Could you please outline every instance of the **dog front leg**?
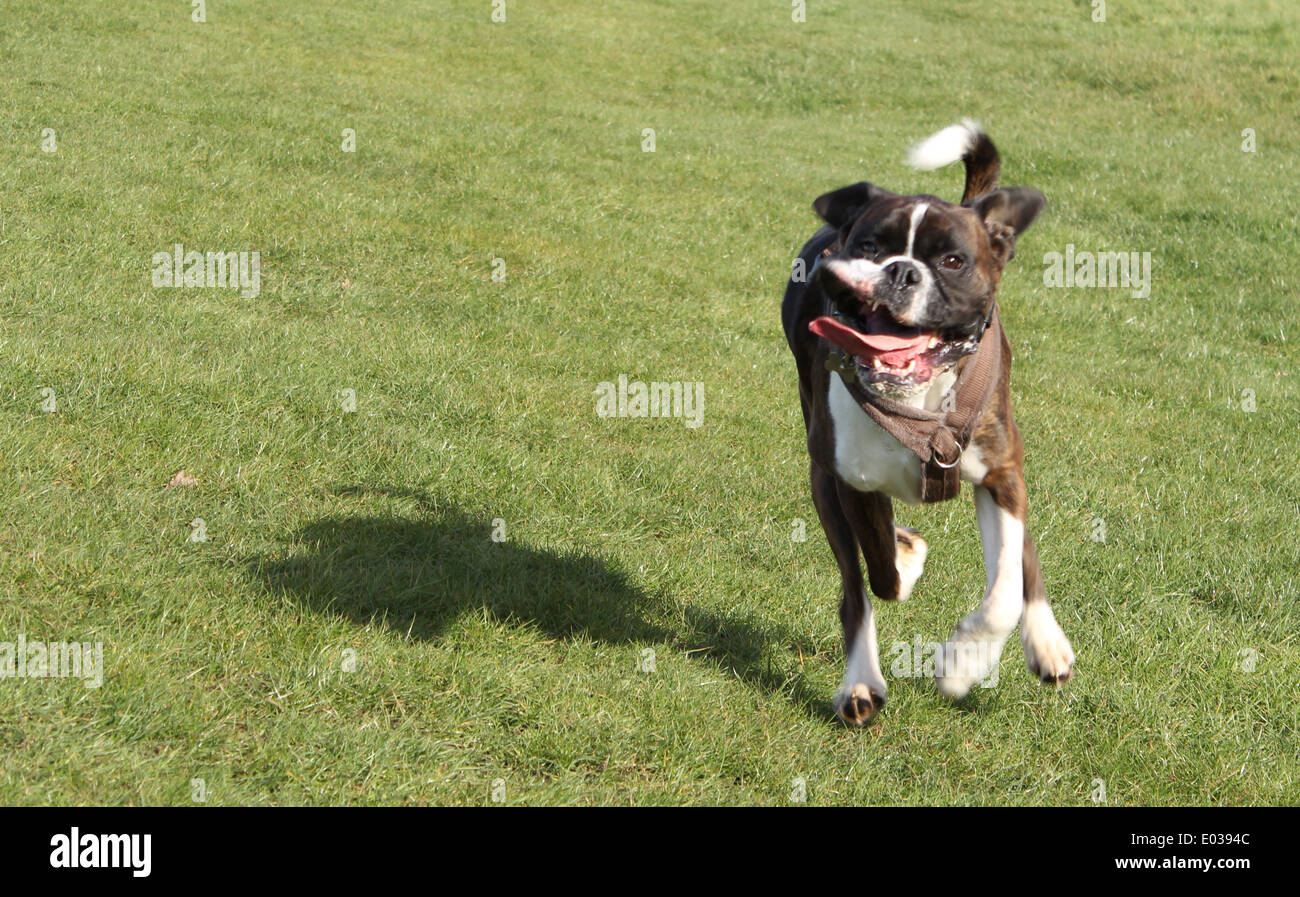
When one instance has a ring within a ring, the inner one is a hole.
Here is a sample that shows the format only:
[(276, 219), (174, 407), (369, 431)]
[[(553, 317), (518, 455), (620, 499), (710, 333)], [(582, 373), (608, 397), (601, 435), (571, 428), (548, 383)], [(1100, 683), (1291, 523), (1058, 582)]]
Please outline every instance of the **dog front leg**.
[(1023, 649), (1029, 671), (1045, 684), (1058, 684), (1071, 678), (1075, 656), (1071, 645), (1055, 618), (1047, 599), (1036, 549), (1030, 536), (1026, 532), (1024, 547), (1024, 595), (1025, 603), (1020, 623)]
[(1024, 513), (1024, 482), (1018, 471), (1009, 471), (1001, 476), (987, 476), (983, 484), (975, 487), (975, 502), (986, 571), (986, 593), (979, 607), (959, 623), (937, 661), (936, 683), (941, 693), (953, 699), (964, 697), (975, 683), (985, 679), (998, 668), (1004, 643), (1019, 621), (1024, 605), (1023, 589)]
[(843, 721), (852, 725), (861, 725), (884, 705), (887, 695), (887, 686), (880, 667), (877, 634), (873, 609), (865, 589), (854, 530), (841, 502), (836, 478), (814, 463), (811, 467), (811, 481), (814, 503), (840, 570), (842, 591), (839, 611), (847, 660), (842, 684), (834, 699), (835, 710)]

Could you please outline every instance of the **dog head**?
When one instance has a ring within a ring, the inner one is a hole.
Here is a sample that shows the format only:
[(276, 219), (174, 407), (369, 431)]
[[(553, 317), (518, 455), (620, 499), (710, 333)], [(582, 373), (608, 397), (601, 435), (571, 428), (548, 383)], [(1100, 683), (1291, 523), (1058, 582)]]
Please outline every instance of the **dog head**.
[[(818, 317), (809, 325), (814, 333), (835, 344), (857, 361), (859, 383), (881, 394), (902, 398), (927, 390), (934, 378), (974, 351), (989, 319), (1002, 271), (1014, 254), (1016, 240), (1044, 208), (1046, 200), (1040, 192), (1026, 188), (995, 189), (999, 164), (995, 148), (981, 130), (964, 124), (954, 146), (967, 162), (967, 192), (982, 190), (957, 205), (929, 195), (900, 196), (864, 182), (825, 194), (815, 201), (814, 210), (838, 232), (837, 248), (818, 262), (814, 276), (836, 310), (834, 315)], [(912, 155), (916, 162), (926, 143)]]

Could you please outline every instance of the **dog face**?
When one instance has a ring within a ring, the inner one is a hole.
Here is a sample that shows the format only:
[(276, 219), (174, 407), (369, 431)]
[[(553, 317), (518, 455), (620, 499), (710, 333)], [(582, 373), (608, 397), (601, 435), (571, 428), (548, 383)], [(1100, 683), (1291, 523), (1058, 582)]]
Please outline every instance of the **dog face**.
[(1014, 254), (1015, 238), (1029, 226), (1045, 206), (1045, 197), (1035, 189), (1019, 188), (997, 189), (960, 206), (929, 195), (899, 196), (863, 182), (823, 195), (815, 201), (814, 210), (839, 232), (839, 251), (818, 261), (815, 276), (837, 313), (815, 319), (812, 332), (829, 340), (857, 360), (859, 381), (864, 387), (890, 396), (909, 396), (928, 389), (933, 379), (975, 349), (992, 306), (1003, 268)]

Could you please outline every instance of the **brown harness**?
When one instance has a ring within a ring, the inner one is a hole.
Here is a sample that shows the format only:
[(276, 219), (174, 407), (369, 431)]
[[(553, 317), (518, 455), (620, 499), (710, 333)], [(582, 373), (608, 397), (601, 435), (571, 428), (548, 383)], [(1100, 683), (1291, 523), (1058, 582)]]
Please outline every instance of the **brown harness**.
[(850, 395), (872, 419), (901, 444), (915, 454), (922, 463), (921, 501), (925, 503), (943, 501), (956, 497), (960, 490), (960, 459), (1000, 377), (1005, 339), (995, 302), (974, 354), (970, 356), (937, 413), (912, 407), (868, 392), (858, 382), (856, 365), (839, 347), (832, 347), (825, 368), (840, 374)]

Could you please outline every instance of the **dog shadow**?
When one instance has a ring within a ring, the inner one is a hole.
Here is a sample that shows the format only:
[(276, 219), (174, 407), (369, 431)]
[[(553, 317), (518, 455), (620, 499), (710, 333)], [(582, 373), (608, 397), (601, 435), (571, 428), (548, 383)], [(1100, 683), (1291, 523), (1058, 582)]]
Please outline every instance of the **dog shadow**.
[[(788, 631), (763, 630), (745, 619), (688, 606), (683, 612), (667, 612), (623, 573), (598, 557), (578, 552), (551, 552), (509, 541), (493, 542), (489, 522), (410, 490), (354, 486), (336, 490), (340, 494), (414, 498), (420, 510), (418, 516), (326, 516), (292, 534), (293, 552), (256, 557), (249, 562), (250, 571), (266, 588), (317, 614), (338, 614), (358, 625), (380, 625), (414, 639), (438, 640), (449, 625), (468, 612), (486, 613), (499, 620), (531, 626), (553, 639), (588, 638), (610, 644), (663, 645), (689, 654), (691, 663), (708, 662), (769, 693), (779, 693), (818, 720), (836, 721), (827, 692), (809, 683), (803, 672), (790, 673), (774, 668), (764, 652), (773, 639), (809, 657), (818, 652), (811, 640)], [(671, 624), (652, 623), (648, 617), (675, 618)]]

